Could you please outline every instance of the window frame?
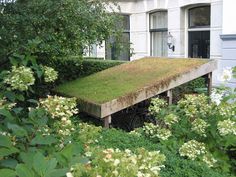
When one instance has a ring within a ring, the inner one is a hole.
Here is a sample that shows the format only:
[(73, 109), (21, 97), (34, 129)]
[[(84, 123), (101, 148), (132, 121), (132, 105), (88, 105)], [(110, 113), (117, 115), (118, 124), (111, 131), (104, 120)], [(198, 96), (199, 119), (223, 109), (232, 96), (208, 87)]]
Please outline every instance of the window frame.
[[(159, 10), (149, 13), (149, 24), (150, 40), (150, 53), (152, 57), (153, 55), (153, 33), (158, 32), (162, 33), (165, 32), (169, 33), (168, 32), (168, 10), (162, 10), (164, 9), (160, 10)], [(156, 13), (158, 12), (165, 12), (167, 16), (167, 25), (166, 25), (167, 27), (165, 28), (151, 28), (152, 24), (152, 18), (151, 16)], [(166, 52), (167, 54), (168, 57), (168, 47)]]
[[(122, 32), (122, 36), (124, 34), (127, 34), (129, 39), (129, 44), (130, 42), (130, 26), (131, 28), (130, 23), (130, 15), (132, 14), (128, 14), (124, 13), (126, 14), (122, 13), (117, 14), (126, 18), (128, 17), (128, 23), (129, 27), (128, 29), (122, 28), (121, 27)], [(109, 56), (107, 51), (108, 51), (106, 46), (108, 46), (108, 41), (110, 38), (107, 40), (105, 40), (105, 59), (114, 60), (112, 53), (112, 50), (109, 45), (110, 51), (110, 55), (112, 56), (108, 57)], [(129, 55), (127, 60), (123, 60), (126, 61), (130, 61), (130, 52), (129, 50)]]
[[(202, 28), (210, 28), (211, 24), (211, 6), (209, 5), (201, 5), (203, 6), (199, 6), (193, 7), (188, 9), (188, 29), (196, 29), (199, 28), (197, 29)], [(190, 11), (196, 9), (200, 8), (204, 8), (205, 7), (209, 7), (209, 23), (210, 21), (209, 25), (201, 26), (190, 26), (190, 22), (191, 18), (190, 15)]]

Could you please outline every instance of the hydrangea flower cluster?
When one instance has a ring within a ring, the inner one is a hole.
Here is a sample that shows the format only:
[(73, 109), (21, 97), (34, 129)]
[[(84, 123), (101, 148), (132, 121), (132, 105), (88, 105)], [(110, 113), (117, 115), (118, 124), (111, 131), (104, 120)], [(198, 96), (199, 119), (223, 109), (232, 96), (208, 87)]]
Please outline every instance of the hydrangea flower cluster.
[(192, 123), (192, 131), (193, 131), (200, 135), (204, 137), (206, 137), (206, 128), (210, 126), (207, 122), (202, 119), (198, 118), (199, 119), (195, 119)]
[(216, 89), (213, 89), (211, 94), (210, 97), (211, 101), (217, 105), (217, 106), (220, 105), (221, 102), (223, 98), (224, 94), (223, 92)]
[(224, 82), (230, 81), (232, 79), (233, 73), (233, 68), (229, 67), (227, 67), (223, 69), (222, 73), (218, 76), (218, 80)]
[(0, 109), (5, 109), (10, 110), (17, 104), (15, 103), (9, 103), (5, 97), (4, 96), (1, 100), (0, 98)]
[(35, 81), (34, 75), (33, 71), (29, 68), (24, 66), (20, 66), (20, 67), (13, 66), (12, 69), (5, 78), (3, 82), (6, 84), (8, 84), (11, 88), (13, 90), (25, 91), (28, 90), (29, 86), (34, 85)]
[(76, 98), (69, 98), (57, 96), (49, 96), (45, 99), (40, 99), (39, 102), (39, 107), (43, 107), (49, 113), (53, 119), (60, 119), (66, 124), (71, 124), (71, 121), (68, 119), (71, 117), (75, 114), (79, 113), (78, 112), (76, 100)]
[(155, 98), (151, 100), (151, 104), (148, 109), (151, 114), (153, 115), (157, 115), (161, 110), (163, 108), (167, 106), (167, 102), (165, 100), (157, 98)]
[(157, 125), (155, 125), (152, 123), (145, 123), (145, 125), (143, 127), (143, 131), (144, 135), (150, 138), (157, 138), (163, 140), (167, 140), (171, 135), (171, 131), (165, 128), (161, 128)]
[(183, 144), (179, 150), (180, 156), (187, 156), (189, 159), (194, 160), (201, 155), (206, 153), (206, 148), (204, 143), (199, 142), (195, 140), (191, 140)]
[(222, 121), (220, 121), (218, 122), (217, 127), (218, 130), (220, 135), (223, 136), (232, 135), (236, 135), (236, 125), (235, 121), (233, 121), (229, 119), (226, 120)]
[(186, 115), (187, 116), (191, 118), (196, 117), (198, 115), (202, 116), (206, 116), (208, 112), (210, 109), (210, 105), (208, 103), (208, 97), (202, 94), (200, 95), (185, 95), (185, 99), (181, 99), (178, 103), (178, 106), (182, 109), (183, 109)]
[(148, 151), (142, 148), (137, 150), (136, 153), (134, 153), (128, 149), (122, 151), (118, 149), (114, 149), (110, 148), (111, 149), (106, 149), (102, 151), (98, 151), (97, 149), (92, 150), (86, 153), (90, 161), (86, 164), (77, 164), (74, 168), (73, 172), (72, 172), (75, 177), (79, 177), (82, 173), (87, 176), (108, 176), (112, 177), (121, 176), (126, 176), (149, 177), (158, 177), (160, 172), (161, 168), (164, 168), (163, 162), (165, 161), (165, 156), (158, 151)]
[(217, 107), (219, 114), (220, 115), (225, 118), (225, 117), (230, 118), (235, 118), (236, 116), (236, 104), (221, 104), (221, 105)]
[(44, 78), (45, 82), (54, 82), (58, 77), (58, 72), (53, 69), (52, 67), (45, 66), (43, 67), (44, 69)]
[(166, 125), (171, 126), (173, 124), (174, 124), (178, 122), (178, 117), (174, 114), (170, 114), (164, 117), (164, 121)]

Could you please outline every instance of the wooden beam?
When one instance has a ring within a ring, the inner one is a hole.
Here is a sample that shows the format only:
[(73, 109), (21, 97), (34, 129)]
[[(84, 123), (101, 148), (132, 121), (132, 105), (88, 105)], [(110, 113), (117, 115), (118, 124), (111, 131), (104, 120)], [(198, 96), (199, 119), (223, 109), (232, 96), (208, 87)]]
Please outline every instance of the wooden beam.
[(107, 116), (103, 118), (104, 120), (104, 126), (105, 128), (109, 128), (111, 123), (111, 115), (110, 115), (108, 116)]
[(211, 72), (207, 74), (207, 82), (208, 94), (210, 97), (212, 90), (212, 72)]
[(167, 91), (168, 103), (170, 105), (171, 105), (173, 100), (172, 89), (171, 89)]

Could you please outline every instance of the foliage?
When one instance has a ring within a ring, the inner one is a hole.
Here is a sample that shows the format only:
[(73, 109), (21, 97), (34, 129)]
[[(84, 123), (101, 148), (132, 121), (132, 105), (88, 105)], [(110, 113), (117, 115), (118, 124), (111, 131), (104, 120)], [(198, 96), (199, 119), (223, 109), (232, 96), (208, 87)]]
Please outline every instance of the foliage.
[(63, 58), (59, 58), (44, 60), (39, 60), (39, 62), (43, 64), (51, 67), (58, 71), (58, 78), (57, 83), (63, 83), (63, 82), (72, 80), (80, 78), (109, 68), (124, 63), (123, 61), (104, 60), (92, 59), (83, 59), (80, 57), (65, 57)]
[(150, 151), (159, 151), (166, 156), (166, 160), (164, 164), (166, 166), (160, 172), (160, 176), (168, 177), (170, 176), (183, 177), (181, 176), (190, 177), (188, 176), (201, 177), (203, 176), (210, 177), (214, 176), (219, 177), (224, 177), (229, 176), (225, 173), (220, 172), (215, 169), (211, 169), (204, 164), (203, 163), (181, 158), (177, 152), (180, 146), (175, 143), (171, 143), (167, 146), (164, 144), (154, 142), (147, 139), (146, 137), (142, 136), (133, 135), (129, 133), (125, 132), (121, 130), (112, 129), (102, 130), (100, 138), (95, 142), (94, 147), (99, 147), (107, 149), (110, 148), (116, 149), (117, 148), (123, 151), (126, 149), (130, 149), (133, 153), (137, 148), (144, 148)]
[[(1, 174), (23, 177), (28, 176), (46, 176), (50, 177), (60, 176), (64, 176), (76, 159), (78, 160), (82, 151), (81, 143), (77, 142), (74, 142), (77, 133), (72, 122), (71, 117), (77, 112), (75, 99), (64, 98), (55, 96), (39, 100), (30, 99), (29, 95), (34, 92), (33, 88), (33, 84), (41, 81), (41, 78), (47, 77), (47, 72), (44, 71), (45, 66), (38, 65), (33, 56), (27, 55), (15, 55), (11, 57), (11, 62), (13, 66), (11, 72), (3, 71), (0, 75), (0, 86), (1, 88), (0, 99), (0, 164)], [(55, 74), (54, 69), (49, 70)], [(51, 81), (55, 79), (54, 77)]]
[[(229, 90), (224, 88), (214, 94), (210, 97), (203, 95), (186, 95), (185, 98), (181, 99), (176, 106), (172, 106), (166, 107), (164, 101), (158, 98), (152, 101), (149, 110), (151, 115), (153, 115), (156, 119), (155, 123), (150, 123), (141, 128), (134, 130), (131, 134), (147, 137), (154, 142), (159, 142), (165, 146), (169, 147), (175, 143), (177, 144), (179, 155), (186, 157), (192, 160), (205, 162), (210, 167), (217, 168), (226, 172), (235, 173), (233, 155), (235, 153), (236, 141), (236, 121), (235, 113), (236, 103), (234, 99), (235, 90)], [(173, 134), (165, 142), (159, 135), (158, 129), (168, 129)], [(227, 75), (227, 79), (231, 77), (227, 72), (223, 72)], [(217, 94), (221, 94), (221, 96), (215, 95)], [(213, 101), (209, 102), (211, 98)]]
[[(0, 32), (0, 54), (1, 60), (5, 59), (9, 56), (16, 52), (27, 53), (29, 44), (32, 40), (36, 41), (35, 50), (31, 51), (31, 55), (35, 55), (41, 58), (50, 58), (59, 57), (67, 55), (82, 55), (84, 49), (91, 44), (99, 44), (110, 36), (115, 31), (115, 22), (119, 20), (114, 14), (114, 8), (118, 9), (114, 4), (106, 0), (95, 0), (91, 1), (83, 0), (34, 0), (28, 1), (18, 0), (16, 1), (12, 1), (5, 3), (1, 0), (0, 7), (1, 12), (0, 15), (0, 25), (2, 28)], [(106, 12), (108, 7), (111, 11), (111, 13)]]

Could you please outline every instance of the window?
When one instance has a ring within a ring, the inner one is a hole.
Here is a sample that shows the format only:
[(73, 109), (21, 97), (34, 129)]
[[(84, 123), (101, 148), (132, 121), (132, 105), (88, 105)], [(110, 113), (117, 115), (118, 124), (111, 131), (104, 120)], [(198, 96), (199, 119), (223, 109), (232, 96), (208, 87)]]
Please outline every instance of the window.
[(210, 58), (210, 6), (200, 6), (202, 7), (197, 7), (189, 9), (188, 13), (189, 19), (188, 37), (189, 43), (189, 57), (194, 58)]
[(152, 56), (165, 57), (167, 56), (167, 49), (168, 51), (167, 44), (167, 35), (168, 27), (167, 12), (165, 11), (157, 11), (159, 12), (151, 13), (150, 16), (150, 24), (151, 42), (151, 54)]
[(93, 44), (89, 46), (88, 49), (88, 55), (91, 57), (97, 57), (97, 45), (95, 44)]
[(130, 59), (130, 19), (129, 15), (121, 15), (122, 19), (117, 24), (117, 28), (121, 28), (122, 30), (122, 35), (118, 37), (114, 36), (111, 36), (106, 42), (106, 59), (116, 60), (116, 59), (129, 61)]
[(209, 27), (210, 25), (210, 6), (205, 6), (203, 7), (198, 7), (190, 9), (189, 10), (189, 28), (205, 27)]

